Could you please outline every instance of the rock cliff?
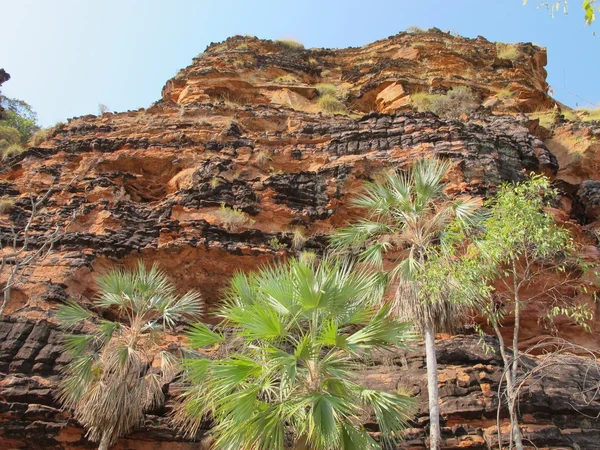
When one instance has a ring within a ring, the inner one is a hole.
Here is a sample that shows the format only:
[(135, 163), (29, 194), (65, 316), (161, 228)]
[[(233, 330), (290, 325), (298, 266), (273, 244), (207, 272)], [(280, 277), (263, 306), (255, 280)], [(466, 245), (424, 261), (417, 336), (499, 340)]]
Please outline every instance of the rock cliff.
[[(367, 180), (388, 167), (407, 167), (417, 158), (435, 155), (452, 160), (448, 193), (487, 196), (502, 182), (522, 180), (531, 170), (557, 178), (564, 198), (554, 211), (558, 219), (573, 230), (587, 257), (598, 259), (594, 227), (600, 203), (600, 183), (595, 158), (600, 125), (560, 124), (551, 132), (524, 114), (555, 105), (546, 92), (546, 51), (530, 44), (516, 44), (517, 58), (500, 59), (498, 46), (482, 38), (467, 39), (432, 30), (401, 34), (355, 49), (305, 49), (286, 43), (239, 36), (211, 46), (165, 85), (161, 99), (145, 110), (76, 118), (54, 128), (46, 142), (2, 163), (0, 167), (0, 195), (15, 198), (14, 207), (0, 213), (4, 220), (24, 227), (31, 207), (30, 197), (54, 189), (32, 226), (32, 248), (41, 247), (46, 232), (69, 224), (46, 259), (30, 267), (14, 290), (0, 325), (0, 443), (3, 448), (89, 448), (81, 429), (59, 408), (52, 394), (65, 361), (55, 324), (55, 307), (70, 298), (88, 307), (95, 292), (94, 277), (107, 268), (133, 265), (139, 258), (159, 264), (181, 290), (198, 289), (210, 307), (218, 302), (221, 290), (234, 270), (252, 270), (263, 264), (293, 255), (298, 246), (319, 252), (326, 246), (326, 234), (354, 214), (346, 200)], [(484, 354), (473, 336), (440, 340), (440, 379), (446, 448), (485, 449), (494, 442), (499, 372), (497, 356)], [(528, 390), (521, 405), (525, 434), (538, 448), (599, 448), (600, 428), (594, 419), (600, 411), (600, 402), (587, 390), (600, 382), (585, 372), (583, 359), (543, 377)], [(424, 354), (418, 350), (376, 364), (364, 373), (372, 383), (391, 389), (403, 388), (425, 399)], [(427, 90), (443, 93), (456, 86), (470, 87), (482, 108), (457, 122), (412, 110), (411, 95)], [(167, 423), (169, 405), (148, 415), (147, 429), (120, 441), (118, 449), (188, 449), (199, 445), (183, 440)], [(426, 404), (421, 402), (418, 416), (402, 448), (425, 448)], [(563, 337), (598, 348), (597, 333), (585, 335), (566, 320), (558, 324)], [(345, 114), (329, 114), (319, 104), (319, 89), (331, 84)], [(526, 322), (525, 341), (529, 345), (547, 334), (532, 306)], [(223, 214), (222, 205), (245, 213), (242, 223), (234, 224)], [(573, 145), (582, 145), (582, 160), (574, 155)], [(511, 97), (499, 93), (508, 87)], [(541, 362), (532, 356), (531, 367)], [(10, 231), (0, 225), (4, 237)]]

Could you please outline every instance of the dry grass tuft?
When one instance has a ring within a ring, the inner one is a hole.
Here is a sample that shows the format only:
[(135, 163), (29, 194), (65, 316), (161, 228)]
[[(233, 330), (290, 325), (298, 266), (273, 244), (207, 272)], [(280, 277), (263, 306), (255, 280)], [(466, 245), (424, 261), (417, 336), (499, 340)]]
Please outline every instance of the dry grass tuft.
[(14, 200), (8, 197), (4, 197), (0, 199), (0, 213), (7, 213), (13, 210), (15, 205), (15, 204)]
[(3, 150), (2, 155), (2, 159), (5, 160), (9, 159), (22, 153), (26, 150), (26, 149), (19, 144), (11, 144)]
[(326, 95), (330, 95), (337, 96), (337, 88), (334, 84), (330, 84), (321, 83), (316, 85), (316, 88), (320, 96)]
[(515, 94), (516, 93), (509, 88), (501, 88), (496, 94), (497, 99), (505, 100), (513, 98)]
[(304, 47), (305, 48), (303, 44), (297, 41), (289, 39), (276, 39), (275, 43), (288, 50), (304, 50)]
[(513, 61), (518, 60), (520, 56), (520, 52), (517, 46), (513, 44), (496, 43), (497, 57), (503, 59), (507, 59)]
[(317, 101), (318, 106), (324, 111), (334, 114), (342, 114), (347, 112), (345, 105), (337, 98), (334, 95), (328, 94), (319, 97)]
[(229, 208), (223, 203), (220, 208), (215, 214), (223, 227), (231, 232), (236, 232), (245, 225), (249, 225), (255, 222), (248, 215), (238, 208)]
[(274, 79), (273, 81), (277, 83), (289, 84), (294, 83), (298, 83), (299, 80), (294, 76), (290, 74), (282, 76), (281, 76)]

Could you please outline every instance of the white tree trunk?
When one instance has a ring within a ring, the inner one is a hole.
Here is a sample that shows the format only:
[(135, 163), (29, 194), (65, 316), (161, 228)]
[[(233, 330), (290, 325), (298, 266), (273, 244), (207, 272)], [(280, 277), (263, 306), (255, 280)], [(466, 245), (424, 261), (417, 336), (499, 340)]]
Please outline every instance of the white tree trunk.
[(511, 381), (512, 385), (509, 394), (509, 403), (511, 423), (512, 433), (516, 450), (523, 450), (522, 438), (519, 426), (517, 409), (518, 403), (517, 378), (520, 359), (519, 342), (520, 320), (520, 312), (521, 306), (520, 302), (518, 278), (517, 262), (515, 259), (512, 260), (513, 280), (514, 311), (515, 315), (513, 334), (513, 356), (512, 365), (509, 370), (511, 371)]
[(110, 436), (108, 433), (104, 433), (99, 444), (98, 450), (108, 450), (109, 448)]
[(439, 402), (438, 382), (437, 361), (435, 343), (435, 334), (432, 328), (427, 327), (424, 329), (426, 356), (426, 362), (428, 385), (429, 411), (430, 423), (430, 449), (435, 450), (440, 450), (441, 446), (440, 413)]

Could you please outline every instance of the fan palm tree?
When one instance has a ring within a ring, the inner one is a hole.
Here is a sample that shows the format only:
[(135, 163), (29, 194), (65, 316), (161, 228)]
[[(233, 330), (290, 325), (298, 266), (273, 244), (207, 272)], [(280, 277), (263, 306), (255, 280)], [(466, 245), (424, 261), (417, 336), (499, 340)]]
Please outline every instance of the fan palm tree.
[(397, 317), (412, 321), (425, 336), (430, 420), (430, 449), (440, 449), (440, 439), (439, 411), (435, 338), (436, 332), (452, 332), (460, 322), (460, 305), (450, 301), (431, 301), (420, 293), (419, 275), (430, 255), (438, 254), (440, 240), (452, 222), (470, 226), (477, 217), (480, 200), (468, 197), (451, 200), (445, 196), (443, 179), (450, 168), (450, 162), (433, 159), (418, 161), (409, 172), (397, 173), (391, 170), (379, 179), (366, 185), (364, 191), (351, 202), (354, 206), (366, 212), (366, 217), (336, 231), (331, 239), (332, 247), (339, 250), (352, 250), (362, 262), (375, 267), (385, 275), (396, 288), (394, 299), (391, 303), (391, 310)]
[(184, 363), (189, 383), (175, 417), (177, 423), (190, 435), (195, 435), (204, 417), (213, 419), (214, 448), (222, 450), (283, 450), (288, 448), (319, 450), (381, 449), (361, 424), (373, 416), (377, 419), (383, 440), (390, 443), (396, 440), (410, 417), (412, 399), (402, 395), (370, 389), (361, 385), (357, 373), (362, 360), (374, 352), (401, 346), (412, 334), (408, 323), (399, 322), (377, 306), (383, 292), (378, 277), (364, 270), (356, 271), (347, 263), (325, 259), (320, 263), (292, 259), (284, 265), (267, 267), (251, 275), (237, 274), (233, 279), (220, 314), (223, 320), (216, 332), (201, 324), (195, 325), (189, 334), (190, 344), (194, 349), (228, 347), (219, 357), (190, 357)]
[[(63, 381), (60, 387), (59, 400), (65, 407), (74, 411), (74, 416), (87, 430), (87, 436), (91, 441), (100, 442), (99, 449), (106, 450), (120, 436), (125, 435), (144, 422), (144, 412), (163, 403), (162, 387), (178, 373), (177, 358), (167, 351), (161, 350), (161, 335), (179, 322), (190, 319), (197, 320), (202, 309), (200, 296), (192, 291), (180, 297), (174, 294), (175, 289), (166, 276), (155, 265), (148, 271), (141, 261), (135, 271), (113, 270), (97, 280), (100, 292), (94, 303), (98, 308), (107, 308), (116, 316), (115, 320), (97, 319), (88, 311), (73, 301), (59, 308), (57, 317), (62, 328), (69, 333), (75, 328), (83, 328), (87, 334), (64, 334), (65, 347), (72, 358), (65, 368)], [(159, 366), (153, 370), (154, 363)]]

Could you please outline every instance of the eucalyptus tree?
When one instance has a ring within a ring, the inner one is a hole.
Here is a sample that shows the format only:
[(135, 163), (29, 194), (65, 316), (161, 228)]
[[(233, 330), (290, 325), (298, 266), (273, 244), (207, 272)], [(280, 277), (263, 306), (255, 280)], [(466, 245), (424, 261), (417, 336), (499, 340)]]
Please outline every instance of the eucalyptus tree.
[[(544, 210), (547, 200), (557, 196), (557, 192), (551, 187), (549, 179), (543, 176), (532, 175), (531, 180), (518, 184), (507, 184), (501, 187), (496, 198), (489, 201), (489, 216), (482, 224), (483, 234), (475, 240), (475, 251), (462, 261), (465, 272), (478, 273), (487, 285), (487, 294), (483, 298), (480, 310), (494, 330), (500, 344), (500, 351), (504, 366), (505, 391), (511, 423), (510, 446), (514, 443), (517, 450), (524, 449), (518, 421), (518, 405), (520, 365), (520, 326), (524, 308), (529, 305), (539, 308), (535, 316), (545, 318), (549, 324), (559, 315), (568, 317), (585, 330), (590, 331), (589, 323), (593, 317), (592, 308), (572, 302), (574, 295), (580, 290), (587, 290), (586, 282), (579, 278), (581, 274), (591, 269), (590, 265), (576, 258), (574, 241), (568, 230), (556, 224), (554, 218)], [(509, 320), (512, 324), (512, 356), (506, 351), (502, 328)]]
[[(94, 307), (105, 310), (114, 320), (99, 318), (73, 301), (60, 307), (56, 314), (61, 326), (67, 333), (64, 337), (64, 346), (73, 359), (66, 365), (58, 399), (65, 407), (74, 411), (74, 416), (87, 430), (87, 436), (91, 441), (99, 442), (99, 450), (107, 450), (119, 437), (127, 434), (143, 423), (145, 411), (160, 405), (164, 401), (162, 387), (172, 380), (179, 370), (177, 357), (163, 348), (165, 333), (174, 328), (178, 323), (198, 319), (203, 307), (199, 294), (191, 291), (181, 296), (175, 295), (175, 288), (166, 275), (155, 266), (148, 270), (141, 261), (134, 271), (116, 269), (97, 279), (99, 294), (94, 301)], [(85, 332), (74, 334), (75, 329)]]
[(398, 317), (412, 321), (423, 334), (425, 339), (427, 366), (430, 424), (430, 448), (439, 449), (441, 444), (435, 332), (453, 332), (460, 323), (462, 315), (462, 305), (443, 296), (439, 297), (439, 301), (431, 301), (421, 290), (422, 284), (420, 274), (430, 256), (439, 254), (439, 241), (452, 223), (467, 228), (480, 218), (479, 210), (480, 200), (469, 197), (451, 199), (444, 194), (445, 184), (443, 180), (450, 168), (450, 162), (436, 159), (418, 161), (410, 171), (398, 173), (391, 170), (375, 181), (366, 184), (364, 192), (352, 200), (352, 205), (364, 212), (365, 217), (335, 232), (331, 239), (332, 247), (341, 250), (350, 250), (358, 255), (359, 260), (387, 275), (391, 285), (395, 286), (394, 297), (390, 305), (390, 311)]
[(393, 445), (410, 418), (412, 399), (397, 393), (374, 390), (361, 385), (358, 371), (362, 366), (362, 361), (377, 352), (402, 346), (412, 335), (410, 324), (393, 319), (379, 303), (383, 290), (376, 274), (363, 270), (356, 270), (348, 263), (326, 259), (320, 262), (294, 259), (284, 264), (268, 267), (249, 275), (239, 273), (234, 276), (220, 312), (222, 323), (213, 330), (202, 324), (194, 325), (189, 334), (189, 345), (198, 353), (185, 359), (186, 377), (189, 384), (176, 411), (175, 420), (190, 436), (195, 435), (204, 419), (212, 418), (215, 449), (278, 450), (288, 449), (335, 450), (361, 450), (382, 448), (362, 425), (370, 417), (376, 418), (383, 442)]

